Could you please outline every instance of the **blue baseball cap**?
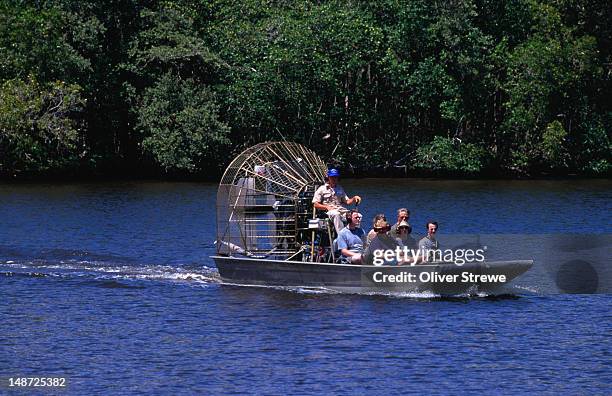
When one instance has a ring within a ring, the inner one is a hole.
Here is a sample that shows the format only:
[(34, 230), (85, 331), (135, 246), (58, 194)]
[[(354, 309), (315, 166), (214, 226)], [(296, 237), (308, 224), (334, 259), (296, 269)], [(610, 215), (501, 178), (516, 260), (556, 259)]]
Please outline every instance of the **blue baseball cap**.
[(328, 169), (327, 176), (330, 177), (338, 177), (340, 176), (340, 172), (336, 169), (334, 168), (330, 168), (332, 169)]

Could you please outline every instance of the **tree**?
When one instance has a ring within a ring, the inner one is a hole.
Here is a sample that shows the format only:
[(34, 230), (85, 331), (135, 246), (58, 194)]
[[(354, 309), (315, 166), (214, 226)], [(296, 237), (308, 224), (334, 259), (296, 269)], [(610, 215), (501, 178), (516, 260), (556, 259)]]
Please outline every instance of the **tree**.
[(506, 166), (518, 173), (527, 173), (535, 171), (566, 168), (569, 158), (562, 159), (555, 155), (550, 155), (552, 144), (559, 145), (559, 153), (571, 151), (576, 159), (580, 158), (579, 152), (583, 149), (580, 136), (585, 134), (584, 124), (594, 115), (589, 109), (593, 108), (586, 93), (594, 91), (593, 85), (602, 69), (596, 64), (597, 54), (594, 38), (587, 36), (574, 37), (572, 29), (564, 25), (558, 10), (550, 5), (532, 2), (533, 12), (539, 16), (535, 19), (534, 34), (528, 39), (519, 45), (509, 54), (508, 65), (508, 78), (505, 84), (507, 99), (504, 105), (507, 114), (502, 125), (505, 135), (505, 146), (508, 154)]
[(56, 82), (46, 87), (41, 86), (32, 75), (27, 81), (17, 79), (9, 80), (3, 83), (0, 89), (0, 174), (15, 176), (23, 173), (28, 174), (45, 173), (51, 171), (64, 171), (70, 167), (75, 167), (86, 152), (83, 136), (83, 124), (78, 120), (85, 102), (81, 97), (81, 90), (79, 86)]
[(479, 174), (486, 169), (490, 161), (490, 157), (484, 149), (473, 144), (469, 143), (463, 143), (459, 140), (436, 136), (430, 144), (420, 146), (417, 150), (414, 160), (414, 167), (423, 171), (441, 175), (475, 175)]
[(29, 75), (34, 75), (42, 84), (58, 80), (67, 81), (85, 86), (90, 82), (93, 70), (90, 56), (96, 52), (105, 29), (96, 17), (84, 17), (55, 6), (44, 7), (3, 1), (0, 5), (0, 81), (15, 78), (27, 79)]
[(220, 171), (227, 153), (229, 142), (228, 137), (229, 127), (218, 119), (218, 106), (213, 95), (208, 88), (190, 79), (184, 80), (174, 74), (168, 73), (161, 77), (155, 85), (146, 89), (141, 103), (136, 109), (138, 123), (137, 128), (142, 135), (142, 151), (168, 174), (213, 173)]
[(228, 1), (224, 8), (224, 16), (209, 27), (215, 52), (230, 65), (222, 74), (223, 85), (218, 87), (227, 119), (232, 126), (233, 136), (247, 144), (267, 140), (284, 138), (306, 143), (325, 156), (334, 156), (338, 161), (349, 158), (356, 163), (371, 157), (370, 141), (380, 141), (380, 127), (377, 123), (378, 87), (376, 80), (376, 61), (381, 55), (383, 35), (372, 16), (363, 8), (340, 1), (324, 2), (288, 2), (273, 8), (262, 0), (253, 0), (238, 3)]

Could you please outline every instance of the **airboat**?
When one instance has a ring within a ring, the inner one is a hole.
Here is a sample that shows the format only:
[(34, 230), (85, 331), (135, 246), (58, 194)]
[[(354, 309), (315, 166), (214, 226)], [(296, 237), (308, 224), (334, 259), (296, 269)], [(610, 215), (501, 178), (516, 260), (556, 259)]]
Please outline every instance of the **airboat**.
[(529, 269), (534, 263), (530, 260), (525, 260), (466, 263), (460, 266), (452, 262), (434, 262), (412, 266), (370, 265), (356, 265), (340, 263), (339, 252), (334, 251), (335, 230), (325, 213), (313, 209), (312, 199), (317, 188), (324, 183), (327, 167), (318, 155), (300, 144), (289, 142), (268, 142), (255, 145), (242, 152), (230, 163), (219, 184), (216, 205), (217, 223), (216, 254), (212, 256), (223, 282), (231, 284), (325, 289), (347, 292), (366, 293), (375, 292), (429, 292), (443, 295), (492, 291), (501, 287)]

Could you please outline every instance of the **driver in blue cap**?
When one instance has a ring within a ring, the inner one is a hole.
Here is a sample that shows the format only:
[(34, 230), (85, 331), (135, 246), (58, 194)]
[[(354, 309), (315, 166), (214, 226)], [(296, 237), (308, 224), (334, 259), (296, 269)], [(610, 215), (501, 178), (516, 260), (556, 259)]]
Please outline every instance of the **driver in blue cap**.
[(327, 175), (327, 182), (316, 190), (312, 201), (316, 209), (325, 210), (330, 219), (333, 221), (335, 228), (338, 234), (344, 227), (342, 218), (349, 210), (341, 205), (343, 204), (350, 205), (354, 203), (359, 204), (361, 201), (361, 197), (357, 195), (349, 198), (345, 191), (338, 183), (338, 179), (340, 174), (337, 169), (333, 168), (328, 170)]

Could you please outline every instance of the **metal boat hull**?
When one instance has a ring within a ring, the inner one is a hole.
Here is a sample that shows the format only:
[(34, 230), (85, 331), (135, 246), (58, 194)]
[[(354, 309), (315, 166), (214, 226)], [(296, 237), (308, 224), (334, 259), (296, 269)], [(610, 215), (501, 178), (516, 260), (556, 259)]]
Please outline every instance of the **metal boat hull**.
[(487, 292), (499, 289), (504, 285), (531, 268), (533, 261), (525, 260), (467, 263), (461, 266), (451, 263), (440, 263), (410, 266), (366, 266), (257, 259), (217, 256), (213, 256), (223, 282), (238, 284), (294, 287), (323, 288), (349, 292), (430, 292), (442, 295), (451, 295), (482, 291)]

